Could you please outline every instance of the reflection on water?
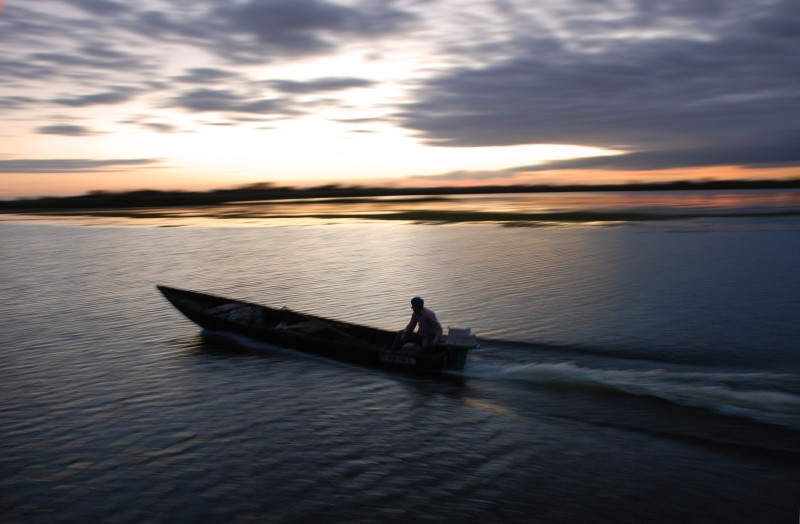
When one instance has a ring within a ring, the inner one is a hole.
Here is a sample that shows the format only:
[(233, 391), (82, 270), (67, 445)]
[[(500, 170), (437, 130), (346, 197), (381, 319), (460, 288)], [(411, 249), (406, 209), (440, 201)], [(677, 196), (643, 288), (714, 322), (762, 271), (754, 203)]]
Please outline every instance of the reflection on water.
[[(0, 522), (187, 522), (208, 521), (305, 522), (478, 522), (788, 522), (796, 518), (798, 409), (800, 398), (797, 312), (800, 308), (800, 242), (791, 226), (764, 232), (762, 219), (743, 219), (730, 229), (636, 227), (508, 228), (487, 224), (437, 226), (380, 222), (348, 222), (330, 226), (316, 217), (301, 227), (225, 227), (252, 219), (214, 220), (214, 227), (120, 227), (93, 217), (80, 222), (109, 227), (0, 223), (0, 293), (4, 305), (0, 324)], [(445, 325), (470, 326), (483, 338), (459, 382), (440, 382), (353, 366), (228, 337), (204, 334), (167, 304), (153, 286), (159, 282), (396, 330), (408, 322), (408, 298), (421, 294)], [(495, 197), (393, 205), (534, 206)], [(206, 219), (153, 217), (162, 226)], [(569, 204), (586, 210), (590, 201)]]
[(766, 191), (670, 191), (555, 193), (452, 196), (450, 203), (455, 203), (462, 199), (463, 210), (471, 207), (482, 210), (497, 211), (554, 212), (583, 211), (633, 211), (678, 212), (682, 210), (727, 211), (740, 211), (752, 209), (768, 210), (800, 210), (800, 191)]
[(525, 222), (587, 224), (704, 216), (726, 215), (746, 217), (756, 215), (770, 216), (777, 213), (790, 216), (800, 215), (800, 190), (751, 190), (747, 191), (636, 191), (624, 192), (451, 195), (432, 197), (393, 197), (286, 200), (239, 202), (216, 206), (110, 210), (88, 210), (52, 213), (45, 215), (0, 215), (0, 221), (65, 219), (84, 225), (106, 225), (127, 224), (171, 226), (207, 226), (220, 225), (220, 218), (227, 225), (245, 226), (334, 224), (355, 221), (391, 220), (409, 222), (499, 222), (516, 223)]

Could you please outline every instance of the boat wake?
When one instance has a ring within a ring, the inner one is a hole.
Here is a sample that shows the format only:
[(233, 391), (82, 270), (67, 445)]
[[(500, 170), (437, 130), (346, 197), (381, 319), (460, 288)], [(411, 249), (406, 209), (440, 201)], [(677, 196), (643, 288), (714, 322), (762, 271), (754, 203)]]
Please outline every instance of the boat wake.
[(517, 380), (560, 388), (652, 397), (680, 405), (710, 409), (723, 414), (739, 416), (800, 431), (800, 394), (788, 388), (797, 381), (797, 376), (769, 373), (679, 372), (662, 369), (647, 370), (590, 368), (567, 362), (559, 363), (537, 363), (515, 364), (479, 361), (469, 363), (465, 375), (469, 377), (488, 379)]

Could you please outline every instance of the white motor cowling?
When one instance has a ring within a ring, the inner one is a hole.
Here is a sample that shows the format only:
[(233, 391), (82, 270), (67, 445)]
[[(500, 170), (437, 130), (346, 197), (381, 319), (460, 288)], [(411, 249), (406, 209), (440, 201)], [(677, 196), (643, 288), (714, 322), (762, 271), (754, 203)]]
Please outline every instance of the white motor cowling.
[(448, 327), (448, 331), (446, 343), (450, 345), (473, 347), (477, 344), (476, 334), (472, 333), (471, 328), (466, 328)]

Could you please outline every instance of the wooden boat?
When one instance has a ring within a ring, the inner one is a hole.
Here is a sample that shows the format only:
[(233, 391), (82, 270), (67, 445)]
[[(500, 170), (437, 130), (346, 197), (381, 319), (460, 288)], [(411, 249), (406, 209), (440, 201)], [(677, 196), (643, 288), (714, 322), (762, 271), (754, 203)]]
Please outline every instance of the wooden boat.
[(274, 345), (345, 361), (374, 366), (391, 366), (416, 371), (438, 373), (447, 370), (462, 370), (469, 350), (477, 346), (475, 336), (467, 329), (451, 329), (434, 350), (422, 351), (420, 347), (407, 344), (393, 351), (393, 346), (398, 333), (297, 312), (284, 308), (278, 309), (252, 303), (159, 285), (158, 290), (185, 316), (208, 331), (234, 333)]

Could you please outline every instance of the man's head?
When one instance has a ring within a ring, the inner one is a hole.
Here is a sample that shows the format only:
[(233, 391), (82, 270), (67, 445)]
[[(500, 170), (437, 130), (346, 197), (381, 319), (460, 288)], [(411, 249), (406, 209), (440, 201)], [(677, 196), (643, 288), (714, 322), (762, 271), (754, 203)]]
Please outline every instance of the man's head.
[(424, 300), (419, 297), (415, 297), (411, 299), (411, 305), (413, 310), (416, 311), (422, 310), (424, 306)]

